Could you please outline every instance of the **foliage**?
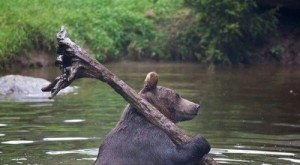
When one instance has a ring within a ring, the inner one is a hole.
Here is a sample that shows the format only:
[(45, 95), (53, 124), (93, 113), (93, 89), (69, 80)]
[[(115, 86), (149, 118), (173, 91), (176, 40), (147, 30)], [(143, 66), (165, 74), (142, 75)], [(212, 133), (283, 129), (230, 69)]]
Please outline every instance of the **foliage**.
[[(277, 25), (276, 9), (264, 10), (258, 7), (255, 0), (155, 0), (151, 1), (129, 0), (92, 0), (88, 1), (74, 0), (60, 0), (50, 1), (34, 0), (30, 1), (18, 0), (11, 1), (3, 0), (0, 3), (0, 63), (12, 59), (18, 55), (22, 55), (36, 49), (41, 49), (54, 54), (55, 46), (55, 35), (61, 25), (65, 26), (74, 41), (82, 46), (101, 61), (110, 61), (124, 58), (137, 59), (145, 58), (175, 60), (194, 60), (218, 63), (247, 63), (257, 57), (252, 54), (256, 43), (267, 33), (275, 29)], [(271, 51), (278, 52), (277, 48)]]
[[(58, 0), (52, 1), (34, 0), (30, 1), (18, 0), (1, 0), (0, 5), (1, 14), (0, 18), (0, 61), (9, 60), (19, 54), (25, 54), (34, 49), (43, 49), (47, 51), (55, 51), (55, 35), (61, 25), (64, 25), (75, 42), (79, 43), (94, 54), (98, 60), (105, 61), (119, 59), (126, 53), (128, 48), (135, 50), (141, 50), (141, 52), (150, 52), (142, 55), (149, 57), (162, 52), (164, 48), (155, 42), (155, 41), (164, 36), (154, 28), (154, 19), (158, 19), (162, 15), (166, 15), (181, 6), (181, 0), (165, 0), (151, 1), (129, 0), (125, 1), (121, 0), (92, 0), (88, 1), (76, 0)], [(145, 13), (149, 10), (153, 10), (153, 19), (145, 18)]]
[(277, 44), (271, 46), (270, 51), (271, 53), (275, 55), (279, 55), (283, 50), (283, 46), (281, 44), (277, 43)]
[(276, 9), (267, 10), (258, 8), (255, 0), (217, 0), (219, 1), (211, 0), (185, 0), (186, 4), (194, 9), (196, 15), (199, 22), (195, 25), (187, 28), (186, 33), (180, 36), (185, 40), (196, 46), (192, 46), (195, 55), (198, 60), (203, 60), (211, 62), (233, 63), (249, 63), (253, 57), (252, 54), (255, 43), (265, 34), (275, 29), (277, 26), (278, 21), (276, 15)]

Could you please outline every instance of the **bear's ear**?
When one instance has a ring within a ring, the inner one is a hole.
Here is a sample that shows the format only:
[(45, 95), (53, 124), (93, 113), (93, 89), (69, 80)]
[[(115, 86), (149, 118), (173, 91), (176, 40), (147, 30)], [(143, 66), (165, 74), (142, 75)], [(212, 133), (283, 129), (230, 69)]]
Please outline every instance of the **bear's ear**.
[(143, 90), (147, 91), (155, 89), (157, 86), (158, 78), (158, 74), (154, 72), (149, 72), (151, 73), (148, 73), (144, 81), (145, 85), (144, 83), (144, 88)]

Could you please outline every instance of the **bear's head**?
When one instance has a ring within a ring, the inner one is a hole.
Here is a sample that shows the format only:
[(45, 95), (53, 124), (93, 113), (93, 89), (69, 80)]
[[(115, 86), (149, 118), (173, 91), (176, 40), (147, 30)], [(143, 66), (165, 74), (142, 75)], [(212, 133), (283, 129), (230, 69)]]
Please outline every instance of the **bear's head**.
[(200, 107), (200, 105), (187, 100), (183, 98), (173, 90), (164, 87), (158, 86), (157, 85), (158, 80), (158, 76), (155, 72), (151, 72), (147, 74), (145, 81), (144, 88), (140, 91), (140, 95), (154, 106), (163, 114), (172, 121), (175, 122), (187, 120), (189, 120), (196, 116)]

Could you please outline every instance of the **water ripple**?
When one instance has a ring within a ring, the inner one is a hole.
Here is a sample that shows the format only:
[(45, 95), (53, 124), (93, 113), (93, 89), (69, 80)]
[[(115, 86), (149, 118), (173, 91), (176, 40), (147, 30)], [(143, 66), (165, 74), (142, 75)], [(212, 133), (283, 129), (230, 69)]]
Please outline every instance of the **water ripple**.
[(43, 141), (70, 141), (83, 140), (98, 139), (100, 138), (92, 137), (53, 137), (51, 138), (43, 138)]
[(228, 163), (231, 162), (240, 162), (247, 163), (252, 162), (254, 161), (244, 160), (235, 159), (221, 158), (213, 158), (218, 162)]
[(280, 123), (274, 123), (271, 125), (278, 126), (287, 127), (300, 128), (300, 125), (298, 124), (294, 124)]
[(60, 151), (50, 151), (46, 152), (46, 154), (53, 155), (57, 155), (72, 154), (83, 154), (87, 155), (96, 156), (98, 153), (98, 148), (94, 148), (92, 149), (84, 149), (76, 150)]
[(14, 117), (1, 117), (0, 119), (3, 120), (18, 120), (22, 118), (20, 117), (16, 117), (18, 116)]
[(249, 150), (233, 149), (225, 149), (217, 148), (213, 148), (211, 151), (212, 155), (213, 154), (219, 155), (227, 153), (234, 154), (245, 154), (262, 155), (269, 155), (286, 156), (295, 156), (295, 154), (294, 153), (282, 152), (267, 151), (253, 150)]
[(64, 120), (65, 123), (78, 123), (86, 121), (83, 119), (70, 119), (68, 120)]
[(6, 124), (1, 124), (0, 122), (0, 127), (6, 127), (8, 125)]
[(28, 159), (26, 158), (13, 158), (15, 159), (11, 159), (11, 160), (20, 161), (24, 161)]
[(26, 140), (10, 140), (12, 141), (8, 141), (0, 142), (3, 144), (29, 144), (34, 143), (34, 141)]
[(86, 158), (76, 159), (79, 160), (87, 160), (96, 161), (97, 158), (96, 157), (94, 158)]
[(48, 102), (44, 103), (43, 102), (38, 104), (32, 104), (28, 106), (30, 107), (43, 107), (52, 106), (53, 104)]
[(300, 159), (284, 158), (279, 158), (277, 159), (289, 161), (295, 163), (300, 163)]

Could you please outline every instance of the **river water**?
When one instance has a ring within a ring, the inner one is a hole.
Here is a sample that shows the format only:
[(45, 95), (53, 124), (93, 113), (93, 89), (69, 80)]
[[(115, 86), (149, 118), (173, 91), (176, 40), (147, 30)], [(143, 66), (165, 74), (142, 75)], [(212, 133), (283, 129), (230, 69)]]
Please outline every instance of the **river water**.
[[(200, 114), (192, 120), (177, 124), (187, 134), (191, 136), (201, 133), (212, 145), (211, 155), (221, 164), (252, 164), (256, 165), (284, 164), (300, 164), (300, 67), (285, 68), (277, 66), (268, 66), (264, 65), (246, 68), (218, 68), (211, 70), (196, 64), (140, 63), (125, 63), (107, 64), (106, 66), (114, 73), (136, 90), (141, 89), (146, 74), (150, 71), (156, 71), (159, 75), (159, 85), (174, 89), (183, 97), (201, 104)], [(54, 165), (59, 164), (70, 165), (92, 165), (97, 155), (97, 150), (102, 138), (114, 127), (127, 103), (107, 85), (96, 80), (90, 79), (80, 79), (71, 84), (79, 87), (75, 93), (56, 97), (55, 99), (44, 102), (14, 102), (0, 101), (0, 164), (14, 165), (19, 164), (33, 164)], [(28, 69), (15, 71), (13, 73), (45, 78), (52, 81), (58, 73), (56, 68), (45, 68), (43, 69)], [(1, 72), (1, 75), (10, 74)]]

